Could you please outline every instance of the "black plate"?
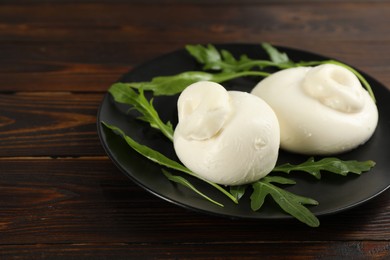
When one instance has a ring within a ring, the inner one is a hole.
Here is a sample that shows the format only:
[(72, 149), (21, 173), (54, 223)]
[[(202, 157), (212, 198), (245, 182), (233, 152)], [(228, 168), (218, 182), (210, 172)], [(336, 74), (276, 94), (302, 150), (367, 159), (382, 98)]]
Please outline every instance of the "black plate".
[[(118, 168), (140, 186), (159, 197), (183, 207), (201, 212), (234, 218), (271, 219), (284, 218), (290, 218), (290, 216), (282, 212), (271, 200), (267, 201), (265, 206), (257, 212), (250, 210), (249, 195), (244, 196), (237, 206), (223, 195), (203, 182), (190, 178), (195, 185), (211, 197), (225, 205), (220, 207), (209, 202), (198, 196), (191, 190), (168, 181), (161, 171), (161, 167), (142, 157), (135, 152), (125, 143), (123, 139), (101, 125), (101, 121), (120, 127), (128, 135), (140, 142), (162, 152), (170, 158), (177, 159), (171, 143), (158, 132), (153, 130), (127, 113), (127, 107), (115, 103), (107, 93), (99, 109), (97, 120), (99, 137), (107, 153)], [(372, 138), (363, 146), (350, 152), (337, 156), (342, 159), (367, 160), (374, 160), (377, 164), (372, 170), (359, 176), (351, 174), (346, 177), (339, 176), (332, 174), (323, 174), (321, 182), (304, 174), (294, 174), (290, 176), (296, 180), (297, 184), (285, 188), (293, 192), (316, 199), (321, 204), (309, 208), (318, 216), (337, 212), (351, 208), (369, 200), (386, 190), (390, 185), (390, 92), (381, 84), (369, 76), (364, 74), (376, 94), (379, 111), (379, 123), (376, 131)], [(201, 70), (200, 65), (182, 49), (162, 56), (134, 69), (122, 77), (119, 81), (149, 81), (153, 76), (170, 75), (190, 70)], [(154, 104), (164, 121), (169, 119), (175, 126), (177, 122), (176, 107), (177, 96), (172, 97), (159, 97), (155, 98)], [(252, 58), (266, 59), (267, 56), (259, 45), (249, 44), (227, 44), (216, 46), (228, 50), (237, 56), (245, 54)], [(282, 51), (286, 52), (292, 60), (297, 61), (303, 60), (308, 61), (329, 59), (328, 57), (289, 48), (277, 47)], [(246, 78), (231, 81), (223, 84), (228, 90), (235, 89), (249, 92), (261, 78)], [(278, 164), (286, 162), (297, 163), (305, 161), (308, 157), (282, 152), (279, 157)]]

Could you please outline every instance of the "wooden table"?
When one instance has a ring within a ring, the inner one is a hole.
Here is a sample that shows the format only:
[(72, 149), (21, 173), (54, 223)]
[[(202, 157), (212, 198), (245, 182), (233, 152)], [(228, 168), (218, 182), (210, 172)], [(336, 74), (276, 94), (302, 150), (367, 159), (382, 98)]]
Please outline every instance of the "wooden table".
[(100, 259), (260, 259), (385, 259), (390, 257), (390, 191), (386, 192), (365, 204), (345, 212), (321, 218), (320, 228), (310, 228), (294, 220), (273, 221), (233, 220), (195, 213), (164, 201), (145, 191), (122, 174), (107, 157), (99, 141), (96, 130), (96, 115), (98, 107), (109, 86), (130, 69), (154, 57), (180, 48), (189, 43), (255, 43), (266, 42), (319, 53), (339, 59), (366, 72), (390, 88), (390, 2), (383, 0), (372, 1), (356, 0), (343, 1), (271, 0), (164, 1), (85, 0), (81, 1), (49, 0), (1, 0), (0, 8), (0, 259), (77, 259), (81, 258)]

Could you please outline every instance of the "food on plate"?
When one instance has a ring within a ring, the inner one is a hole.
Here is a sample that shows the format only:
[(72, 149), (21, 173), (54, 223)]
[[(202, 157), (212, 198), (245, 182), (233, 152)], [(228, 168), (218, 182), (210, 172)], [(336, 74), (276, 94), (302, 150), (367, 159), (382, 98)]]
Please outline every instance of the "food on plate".
[[(294, 127), (288, 133), (293, 138), (302, 136), (310, 141), (300, 148), (312, 147), (319, 143), (320, 153), (324, 153), (323, 147), (328, 147), (325, 141), (335, 146), (330, 150), (337, 151), (338, 144), (326, 133), (325, 140), (318, 140), (327, 131), (332, 132), (331, 137), (335, 138), (336, 133), (340, 133), (339, 138), (351, 138), (346, 135), (350, 127), (353, 132), (360, 126), (367, 130), (359, 129), (361, 135), (352, 134), (355, 142), (365, 134), (368, 139), (376, 127), (378, 116), (375, 105), (375, 97), (369, 82), (356, 69), (335, 60), (293, 62), (288, 56), (265, 42), (262, 47), (270, 55), (270, 60), (253, 60), (244, 55), (238, 60), (227, 50), (218, 51), (212, 46), (205, 49), (198, 46), (190, 52), (203, 66), (204, 70), (217, 70), (217, 73), (201, 71), (185, 71), (175, 75), (157, 76), (146, 82), (119, 82), (112, 85), (109, 91), (116, 102), (126, 104), (141, 114), (138, 118), (154, 129), (160, 130), (162, 134), (174, 143), (175, 150), (184, 165), (147, 146), (139, 143), (116, 126), (102, 121), (103, 125), (122, 136), (128, 145), (141, 155), (162, 166), (162, 172), (168, 180), (188, 188), (213, 204), (223, 207), (224, 205), (201, 190), (182, 174), (196, 177), (211, 187), (215, 188), (233, 202), (239, 205), (243, 195), (249, 193), (250, 206), (253, 211), (258, 211), (263, 205), (266, 197), (271, 198), (285, 212), (312, 227), (319, 227), (319, 221), (307, 206), (319, 205), (315, 199), (299, 195), (283, 189), (281, 185), (295, 185), (296, 181), (279, 174), (296, 172), (307, 173), (321, 181), (321, 171), (346, 176), (351, 173), (360, 175), (375, 166), (375, 161), (342, 160), (332, 156), (316, 159), (312, 156), (301, 164), (284, 163), (274, 167), (280, 142), (280, 129), (276, 115), (270, 106), (261, 99), (248, 93), (233, 91), (227, 92), (219, 83), (247, 76), (266, 77), (271, 73), (261, 70), (267, 67), (281, 69), (294, 68), (287, 72), (281, 72), (281, 76), (271, 76), (261, 83), (267, 86), (265, 92), (275, 104), (282, 106), (281, 112), (285, 112), (282, 130), (286, 128), (286, 123), (290, 127), (302, 122), (296, 133)], [(163, 122), (153, 104), (153, 96), (180, 94), (185, 89), (178, 103), (179, 123), (175, 132), (170, 121)], [(320, 64), (331, 64), (341, 66), (344, 70), (334, 66), (304, 67), (299, 66), (314, 66)], [(368, 93), (370, 100), (357, 82), (357, 77)], [(146, 98), (143, 91), (152, 92), (152, 98)], [(370, 119), (361, 126), (364, 116), (369, 117), (371, 113)], [(278, 87), (271, 91), (271, 83), (277, 83)], [(340, 130), (336, 124), (345, 121)], [(288, 158), (283, 153), (280, 162)], [(310, 140), (313, 133), (317, 135), (316, 139)], [(278, 98), (279, 93), (286, 107)], [(304, 125), (313, 118), (312, 124)], [(267, 175), (270, 171), (278, 175)], [(293, 98), (293, 105), (288, 106)], [(300, 110), (293, 106), (301, 106)]]
[(258, 83), (252, 91), (253, 94), (261, 98), (269, 104), (277, 115), (279, 121), (281, 138), (280, 142), (281, 148), (293, 152), (314, 155), (327, 155), (345, 152), (365, 143), (374, 134), (378, 121), (378, 111), (375, 103), (368, 93), (362, 86), (358, 78), (350, 71), (344, 67), (333, 64), (325, 64), (314, 67), (296, 67), (278, 71)]
[(180, 95), (178, 101), (178, 115), (179, 121), (174, 133), (174, 149), (181, 162), (192, 171), (207, 180), (224, 185), (238, 185), (253, 182), (267, 175), (274, 167), (277, 160), (280, 141), (279, 125), (276, 115), (266, 102), (255, 96), (248, 93), (237, 91), (227, 91), (224, 87), (217, 83), (206, 81), (202, 81), (190, 85)]

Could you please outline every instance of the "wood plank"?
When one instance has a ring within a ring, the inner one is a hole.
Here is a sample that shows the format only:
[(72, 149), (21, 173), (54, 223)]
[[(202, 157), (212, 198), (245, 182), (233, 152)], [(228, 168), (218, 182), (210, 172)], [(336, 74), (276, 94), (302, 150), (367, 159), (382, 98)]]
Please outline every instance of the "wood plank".
[[(278, 34), (280, 38), (309, 41), (320, 38), (328, 40), (383, 41), (390, 41), (390, 28), (386, 25), (390, 24), (390, 4), (386, 2), (360, 3), (338, 3), (336, 9), (333, 2), (308, 2), (302, 5), (292, 3), (276, 4), (227, 4), (223, 5), (179, 4), (152, 5), (119, 3), (108, 5), (96, 3), (75, 4), (71, 3), (24, 5), (3, 4), (0, 10), (0, 29), (1, 41), (69, 41), (73, 42), (82, 41), (106, 41), (113, 42), (122, 41), (145, 42), (176, 41), (194, 42), (215, 41), (256, 41), (260, 38), (266, 38), (270, 34)], [(154, 19), (145, 19), (145, 15), (149, 17)]]
[(358, 240), (373, 241), (387, 241), (390, 236), (390, 192), (386, 192), (369, 202), (351, 210), (331, 216), (321, 217), (321, 227), (312, 229), (294, 220), (234, 220), (199, 214), (163, 201), (140, 188), (118, 171), (106, 157), (85, 157), (77, 159), (72, 158), (44, 159), (4, 158), (0, 160), (0, 197), (7, 199), (0, 200), (0, 245), (34, 245), (52, 243), (59, 244), (106, 243), (147, 244), (165, 243), (167, 247), (181, 243), (192, 244), (229, 244), (238, 241), (242, 244), (260, 241), (274, 242), (281, 241), (344, 241)]
[[(108, 9), (99, 4), (80, 4), (80, 10), (94, 10), (86, 15), (70, 11), (78, 6), (64, 3), (56, 5), (40, 4), (31, 5), (27, 8), (16, 5), (4, 5), (0, 12), (7, 13), (0, 16), (0, 31), (2, 35), (0, 42), (3, 57), (0, 61), (0, 91), (46, 91), (56, 89), (64, 91), (105, 91), (110, 84), (129, 69), (158, 55), (182, 47), (187, 43), (230, 42), (243, 42), (256, 43), (266, 41), (284, 46), (287, 38), (290, 47), (303, 49), (328, 55), (354, 65), (379, 78), (385, 85), (390, 86), (390, 74), (388, 70), (389, 56), (383, 54), (388, 52), (389, 39), (377, 38), (390, 35), (387, 26), (381, 27), (376, 24), (388, 24), (389, 16), (379, 15), (371, 16), (370, 9), (379, 6), (361, 4), (353, 5), (346, 3), (340, 5), (336, 12), (325, 11), (333, 5), (315, 3), (304, 8), (291, 6), (285, 7), (273, 4), (240, 8), (232, 4), (221, 7), (217, 5), (209, 7), (181, 5), (161, 8), (153, 7), (143, 4), (127, 6), (122, 4), (112, 5)], [(193, 11), (210, 16), (218, 7), (228, 12), (203, 25), (203, 29), (199, 31), (199, 25), (182, 14), (177, 14), (186, 21), (179, 26), (186, 29), (175, 28), (183, 37), (170, 37), (170, 32), (163, 29), (161, 24), (171, 23), (172, 16), (162, 16), (165, 12), (182, 13)], [(146, 11), (161, 18), (158, 23), (151, 21), (144, 22), (142, 13)], [(356, 20), (352, 23), (357, 28), (349, 28), (350, 20), (343, 20), (344, 12), (350, 12)], [(71, 33), (75, 32), (89, 39), (83, 39), (76, 35), (57, 35), (65, 30)], [(117, 19), (100, 22), (111, 13), (115, 14)], [(22, 35), (23, 39), (12, 39), (6, 36), (15, 33)], [(387, 12), (389, 5), (379, 2), (382, 12)], [(38, 29), (36, 33), (32, 27), (44, 24), (50, 28)], [(24, 12), (31, 12), (30, 20), (26, 21)], [(74, 27), (75, 22), (82, 22), (84, 27)], [(369, 32), (375, 31), (376, 38), (369, 38)], [(128, 24), (136, 29), (132, 30), (122, 29)], [(139, 42), (143, 42), (143, 48), (139, 48)], [(252, 23), (239, 18), (251, 19)], [(89, 35), (95, 31), (98, 35)], [(106, 35), (117, 34), (112, 37)]]
[[(13, 4), (49, 4), (68, 3), (77, 4), (84, 3), (115, 4), (119, 3), (140, 4), (148, 5), (155, 4), (171, 4), (175, 3), (184, 4), (200, 4), (204, 5), (227, 4), (237, 4), (237, 0), (216, 0), (212, 1), (206, 0), (150, 0), (146, 1), (142, 0), (2, 0), (2, 3)], [(337, 3), (341, 2), (338, 0), (241, 0), (239, 4), (269, 4), (273, 3), (282, 4), (291, 4), (292, 2), (295, 4), (306, 4), (316, 2)], [(343, 3), (366, 3), (368, 0), (343, 0)], [(370, 2), (385, 2), (388, 0), (370, 0)]]
[[(148, 43), (142, 44), (143, 48), (139, 48), (139, 43), (119, 42), (79, 42), (75, 43), (69, 42), (45, 42), (13, 43), (0, 43), (0, 49), (3, 53), (0, 63), (0, 92), (13, 92), (20, 91), (37, 92), (42, 91), (105, 92), (111, 84), (119, 79), (119, 77), (133, 68), (158, 56), (184, 47), (186, 43)], [(375, 77), (390, 89), (390, 56), (383, 54), (388, 52), (388, 44), (376, 42), (352, 42), (348, 41), (335, 43), (325, 42), (318, 40), (310, 42), (300, 40), (295, 42), (290, 40), (287, 47), (299, 49), (322, 54), (343, 61), (356, 67)], [(271, 40), (274, 45), (286, 45), (285, 39), (276, 39), (276, 34), (266, 39), (259, 39), (258, 44), (262, 40)], [(352, 44), (354, 48), (350, 49)]]
[(162, 200), (140, 188), (120, 172), (105, 155), (96, 134), (96, 111), (109, 85), (125, 72), (158, 55), (180, 48), (189, 43), (259, 42), (263, 41), (324, 54), (344, 61), (375, 77), (390, 89), (390, 58), (388, 54), (390, 43), (390, 2), (385, 0), (324, 0), (244, 0), (239, 2), (232, 0), (163, 0), (159, 1), (127, 0), (2, 0), (0, 6), (0, 198), (0, 259), (7, 259), (211, 259), (257, 259), (262, 256), (272, 259), (390, 259), (390, 190), (359, 207), (334, 215), (321, 217), (321, 227), (309, 228), (295, 220), (234, 220), (205, 215), (187, 210)]
[(7, 259), (18, 255), (18, 259), (57, 258), (107, 259), (223, 259), (227, 260), (232, 259), (259, 259), (259, 257), (269, 259), (284, 259), (287, 257), (292, 260), (307, 259), (386, 259), (390, 257), (390, 243), (387, 241), (376, 242), (362, 241), (340, 242), (307, 242), (285, 241), (281, 243), (273, 242), (223, 243), (188, 243), (167, 244), (160, 242), (149, 244), (129, 244), (125, 243), (107, 244), (92, 243), (74, 244), (64, 244), (8, 245), (0, 246), (0, 255)]
[(58, 92), (57, 94), (49, 93), (38, 93), (0, 94), (0, 156), (69, 156), (92, 155), (100, 155), (104, 154), (96, 132), (96, 115), (98, 107), (103, 97), (102, 94), (76, 94)]

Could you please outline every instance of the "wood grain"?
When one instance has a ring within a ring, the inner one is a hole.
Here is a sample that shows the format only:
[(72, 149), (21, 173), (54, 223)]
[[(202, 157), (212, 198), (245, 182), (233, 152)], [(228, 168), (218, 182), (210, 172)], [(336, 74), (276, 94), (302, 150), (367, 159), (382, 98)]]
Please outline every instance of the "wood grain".
[[(36, 4), (21, 5), (5, 1), (0, 11), (0, 43), (2, 56), (0, 70), (0, 91), (47, 91), (57, 87), (64, 91), (105, 91), (108, 85), (129, 69), (158, 55), (182, 47), (188, 43), (229, 42), (245, 42), (258, 43), (264, 41), (269, 41), (275, 44), (286, 45), (287, 38), (289, 47), (299, 48), (320, 53), (343, 60), (378, 77), (385, 85), (389, 86), (388, 71), (388, 53), (389, 17), (389, 4), (384, 1), (377, 1), (367, 4), (362, 1), (350, 1), (340, 4), (334, 9), (334, 1), (324, 1), (320, 3), (311, 1), (297, 1), (305, 5), (285, 4), (283, 0), (273, 4), (269, 1), (250, 1), (245, 5), (237, 5), (229, 1), (223, 6), (224, 14), (216, 16), (212, 14), (221, 13), (218, 5), (191, 5), (189, 0), (173, 9), (171, 4), (162, 7), (145, 4), (134, 0), (132, 5), (124, 4), (122, 0), (106, 7), (103, 1), (93, 2), (88, 0), (78, 6), (68, 1), (61, 1), (55, 4), (46, 1)], [(192, 19), (186, 12), (205, 17), (202, 21)], [(157, 19), (144, 19), (144, 13), (148, 13)], [(173, 24), (172, 20), (180, 20), (180, 24)], [(115, 19), (103, 19), (109, 17), (115, 15)], [(33, 3), (30, 1), (18, 1), (22, 3)], [(110, 37), (106, 35), (111, 33), (116, 37)], [(84, 26), (74, 26), (79, 23)]]
[[(121, 75), (133, 67), (161, 54), (181, 48), (186, 44), (203, 43), (238, 42), (257, 43), (266, 41), (275, 44), (319, 53), (341, 60), (367, 72), (377, 78), (387, 86), (390, 85), (388, 66), (389, 62), (388, 47), (390, 43), (390, 16), (390, 3), (380, 1), (368, 4), (358, 1), (337, 4), (337, 9), (332, 1), (324, 2), (303, 1), (302, 5), (285, 3), (281, 4), (259, 1), (254, 1), (244, 5), (238, 5), (231, 2), (224, 4), (222, 13), (218, 4), (186, 4), (149, 5), (136, 2), (130, 5), (120, 1), (108, 6), (101, 2), (85, 2), (77, 5), (64, 1), (54, 4), (45, 3), (22, 5), (9, 3), (3, 4), (0, 10), (0, 52), (3, 56), (0, 60), (0, 91), (50, 91), (58, 88), (64, 91), (105, 91), (109, 85)], [(144, 19), (146, 15), (155, 19)]]
[[(80, 42), (76, 43), (62, 42), (48, 42), (18, 43), (18, 45), (0, 42), (0, 52), (3, 52), (3, 56), (0, 60), (0, 92), (14, 92), (18, 91), (29, 92), (51, 91), (92, 92), (106, 92), (110, 85), (131, 69), (168, 52), (183, 48), (188, 43), (143, 43), (141, 49), (137, 43), (119, 42), (111, 43), (103, 42)], [(276, 44), (322, 54), (329, 57), (340, 60), (362, 70), (375, 78), (390, 89), (390, 75), (388, 65), (390, 61), (390, 55), (383, 55), (389, 51), (388, 45), (368, 42), (353, 42), (355, 48), (351, 49), (351, 42), (340, 42), (333, 44), (319, 40), (311, 42), (304, 41), (296, 42), (291, 41), (287, 44), (283, 41), (272, 41)], [(266, 40), (260, 39), (254, 43), (259, 43)]]
[(289, 259), (295, 260), (304, 259), (341, 259), (353, 257), (355, 259), (385, 259), (390, 257), (389, 250), (390, 244), (386, 242), (375, 243), (362, 241), (346, 242), (307, 242), (285, 241), (283, 244), (271, 242), (254, 243), (256, 242), (240, 244), (242, 243), (193, 243), (189, 244), (181, 243), (167, 245), (163, 243), (151, 244), (128, 244), (124, 243), (112, 244), (87, 243), (85, 244), (63, 244), (54, 246), (49, 244), (27, 245), (22, 247), (13, 245), (5, 246), (0, 246), (0, 250), (5, 257), (11, 257), (18, 254), (18, 259), (44, 258), (68, 259), (78, 253), (81, 259), (145, 259), (145, 255), (149, 259), (225, 259), (229, 260), (238, 259), (246, 260), (263, 258), (270, 259), (284, 259), (287, 254)]
[(0, 8), (0, 259), (256, 259), (260, 257), (270, 259), (390, 259), (390, 191), (386, 192), (358, 207), (338, 214), (320, 217), (320, 228), (309, 228), (295, 220), (233, 220), (197, 213), (164, 201), (139, 187), (118, 170), (105, 154), (96, 133), (96, 114), (100, 103), (109, 86), (123, 74), (135, 67), (162, 54), (183, 48), (185, 44), (210, 43), (257, 43), (264, 42), (319, 53), (345, 62), (371, 75), (390, 89), (390, 26), (390, 2), (385, 0), (312, 1), (308, 0), (244, 0), (239, 2), (231, 0), (151, 0), (147, 1), (139, 0), (1, 0)]
[[(152, 5), (119, 3), (111, 5), (96, 3), (75, 4), (69, 3), (31, 5), (25, 6), (9, 4), (3, 5), (0, 11), (1, 23), (0, 31), (3, 40), (12, 41), (22, 41), (27, 39), (37, 41), (107, 41), (111, 42), (124, 41), (146, 41), (150, 42), (167, 41), (183, 42), (226, 41), (232, 40), (249, 42), (256, 41), (261, 37), (268, 40), (270, 34), (274, 37), (304, 40), (309, 41), (316, 38), (327, 36), (326, 41), (354, 40), (359, 41), (389, 41), (389, 17), (390, 5), (386, 2), (362, 3), (339, 3), (335, 9), (333, 2), (307, 2), (301, 5), (290, 3), (281, 4), (263, 3), (256, 3), (241, 5), (236, 3), (224, 5), (222, 12), (220, 5), (178, 4)], [(62, 12), (57, 12), (60, 7)]]
[(0, 94), (0, 156), (53, 156), (51, 157), (62, 156), (102, 155), (103, 153), (96, 131), (96, 116), (98, 107), (103, 97), (101, 94), (75, 94), (59, 92), (52, 94), (48, 92), (46, 93), (32, 93)]
[(106, 157), (84, 157), (79, 159), (66, 158), (62, 159), (25, 159), (21, 158), (0, 160), (0, 180), (1, 186), (0, 197), (8, 199), (0, 201), (1, 214), (0, 241), (5, 241), (9, 244), (45, 244), (50, 236), (50, 243), (106, 243), (159, 243), (161, 240), (175, 244), (184, 241), (188, 243), (233, 243), (237, 241), (248, 243), (255, 241), (277, 242), (281, 240), (286, 241), (348, 241), (357, 240), (374, 241), (387, 240), (390, 236), (390, 192), (385, 193), (368, 203), (344, 213), (320, 218), (321, 226), (315, 229), (307, 227), (295, 220), (232, 220), (195, 213), (164, 201), (141, 189), (116, 169)]

